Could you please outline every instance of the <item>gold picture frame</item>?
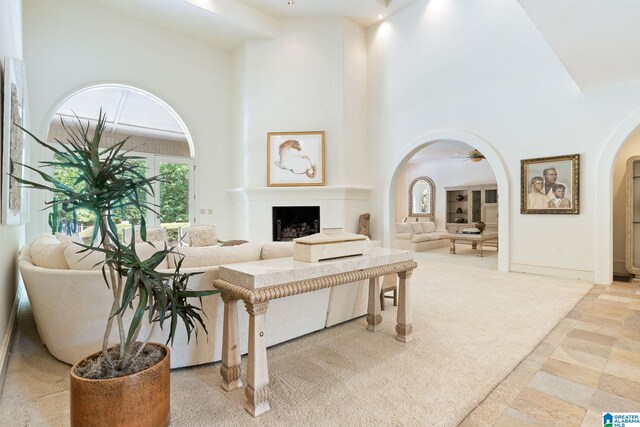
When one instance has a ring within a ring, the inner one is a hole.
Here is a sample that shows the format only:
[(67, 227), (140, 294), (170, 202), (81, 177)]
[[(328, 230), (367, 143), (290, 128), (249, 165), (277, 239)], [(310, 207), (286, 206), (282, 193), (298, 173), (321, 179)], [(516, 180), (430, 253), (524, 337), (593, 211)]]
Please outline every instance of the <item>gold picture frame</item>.
[(267, 137), (267, 186), (272, 187), (297, 186), (325, 186), (325, 166), (324, 153), (325, 131), (304, 131), (302, 132), (268, 132)]
[(579, 172), (580, 154), (568, 155), (521, 160), (521, 214), (579, 214)]

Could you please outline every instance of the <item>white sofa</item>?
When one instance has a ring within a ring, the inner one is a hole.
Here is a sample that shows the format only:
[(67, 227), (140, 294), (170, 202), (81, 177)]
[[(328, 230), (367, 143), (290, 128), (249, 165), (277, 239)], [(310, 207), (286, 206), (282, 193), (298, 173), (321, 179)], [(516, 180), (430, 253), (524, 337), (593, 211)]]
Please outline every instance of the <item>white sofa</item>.
[[(98, 251), (83, 259), (84, 254), (77, 254), (79, 247), (70, 241), (60, 241), (50, 236), (46, 238), (41, 237), (20, 251), (19, 266), (42, 342), (53, 356), (66, 363), (73, 364), (100, 349), (112, 297), (111, 291), (104, 283), (101, 272), (95, 265), (102, 255)], [(267, 314), (266, 327), (269, 346), (366, 314), (368, 282), (363, 281), (271, 301)], [(293, 247), (291, 242), (272, 242), (268, 243), (251, 243), (227, 247), (177, 247), (185, 255), (182, 272), (200, 271), (204, 273), (191, 277), (189, 288), (197, 290), (212, 289), (214, 280), (218, 278), (218, 265), (254, 260), (291, 256)], [(193, 335), (189, 344), (183, 326), (179, 324), (171, 352), (171, 367), (176, 368), (213, 362), (221, 359), (223, 304), (219, 294), (202, 298), (208, 335), (199, 327), (197, 341)], [(242, 353), (247, 353), (248, 317), (241, 301), (239, 324)], [(150, 245), (136, 245), (141, 258), (146, 258), (157, 250)], [(152, 341), (166, 342), (166, 333), (157, 327)], [(117, 343), (117, 332), (115, 327), (111, 337), (112, 344)], [(148, 331), (149, 325), (145, 323), (141, 337)], [(172, 260), (168, 259), (166, 266), (171, 268)]]
[(395, 224), (395, 248), (400, 249), (406, 249), (414, 251), (422, 251), (449, 246), (449, 240), (444, 237), (447, 233), (446, 231), (436, 231), (435, 223), (427, 221), (422, 222), (404, 222)]

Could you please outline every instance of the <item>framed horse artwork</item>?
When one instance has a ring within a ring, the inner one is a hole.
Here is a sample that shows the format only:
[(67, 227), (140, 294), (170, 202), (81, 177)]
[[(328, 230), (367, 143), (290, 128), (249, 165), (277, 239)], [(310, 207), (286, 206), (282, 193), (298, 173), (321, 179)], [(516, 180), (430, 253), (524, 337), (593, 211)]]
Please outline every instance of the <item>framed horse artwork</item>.
[(303, 132), (268, 132), (267, 137), (267, 186), (271, 187), (284, 186), (325, 186), (324, 147), (325, 131), (305, 131)]

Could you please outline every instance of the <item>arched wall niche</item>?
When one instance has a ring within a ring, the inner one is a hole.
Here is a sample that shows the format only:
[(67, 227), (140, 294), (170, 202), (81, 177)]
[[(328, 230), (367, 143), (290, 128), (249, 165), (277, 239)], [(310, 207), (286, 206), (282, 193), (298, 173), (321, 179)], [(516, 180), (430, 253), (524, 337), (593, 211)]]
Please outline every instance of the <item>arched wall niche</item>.
[(392, 161), (390, 171), (385, 178), (383, 197), (383, 246), (392, 248), (395, 217), (395, 201), (397, 197), (397, 181), (400, 170), (414, 154), (426, 147), (444, 140), (450, 140), (462, 142), (477, 149), (483, 154), (493, 170), (498, 188), (499, 200), (504, 201), (499, 204), (500, 249), (498, 253), (498, 271), (508, 271), (510, 258), (509, 199), (509, 184), (504, 163), (499, 154), (490, 143), (478, 136), (468, 132), (457, 130), (441, 130), (428, 133), (417, 138), (403, 148)]

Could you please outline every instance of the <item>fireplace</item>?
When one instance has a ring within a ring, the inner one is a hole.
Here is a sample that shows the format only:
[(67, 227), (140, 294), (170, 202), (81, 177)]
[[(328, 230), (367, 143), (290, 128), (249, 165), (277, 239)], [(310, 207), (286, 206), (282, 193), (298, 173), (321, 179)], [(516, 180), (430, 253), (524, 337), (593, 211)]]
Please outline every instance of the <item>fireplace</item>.
[(274, 206), (272, 209), (272, 215), (273, 241), (289, 241), (295, 238), (301, 237), (320, 232), (320, 206)]

